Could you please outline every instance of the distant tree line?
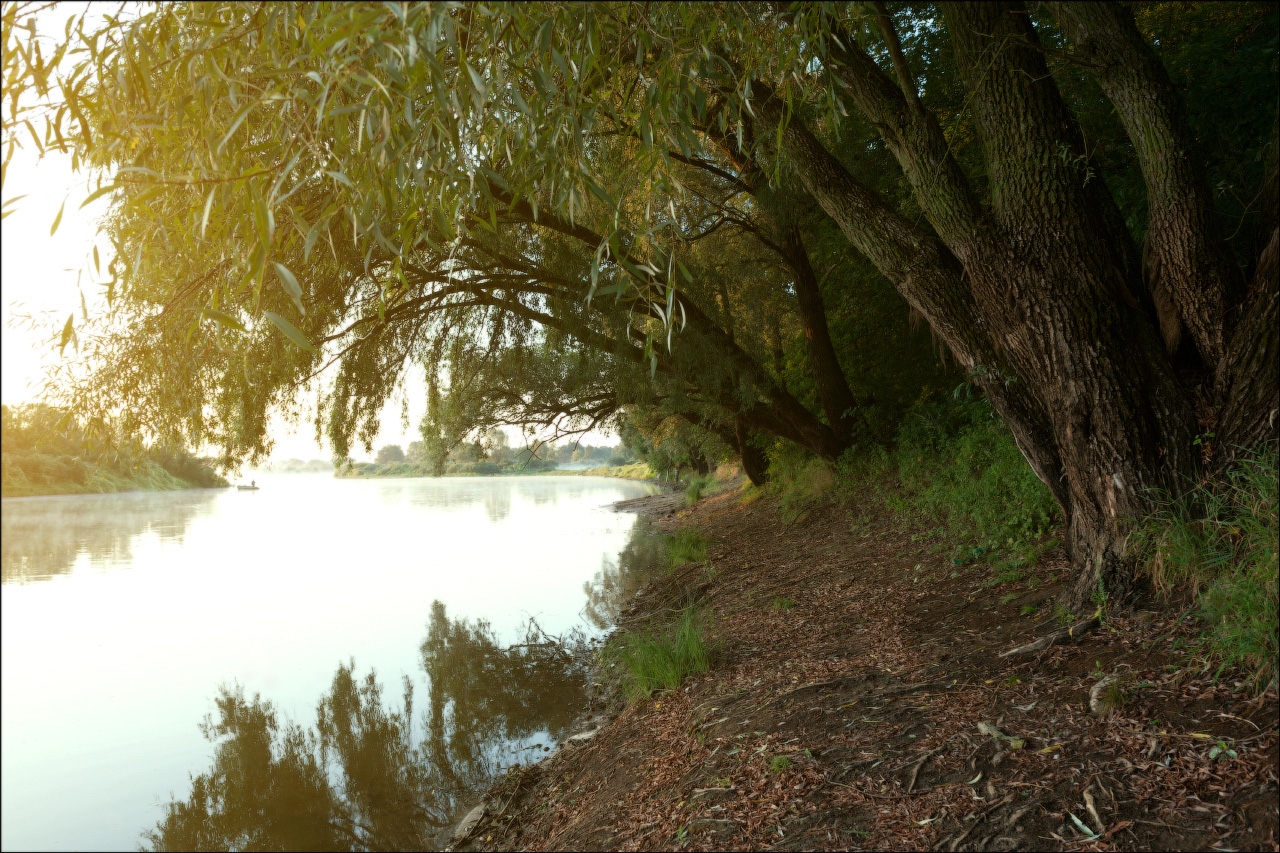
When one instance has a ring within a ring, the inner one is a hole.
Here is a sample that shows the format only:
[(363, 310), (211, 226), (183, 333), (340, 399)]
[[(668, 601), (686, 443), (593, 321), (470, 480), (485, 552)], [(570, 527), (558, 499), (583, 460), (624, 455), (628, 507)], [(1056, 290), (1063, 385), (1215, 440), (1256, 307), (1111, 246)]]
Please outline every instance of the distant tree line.
[(443, 460), (433, 457), (428, 442), (412, 441), (406, 450), (396, 443), (379, 447), (372, 463), (347, 462), (338, 464), (339, 476), (399, 476), (488, 475), (534, 473), (562, 468), (578, 468), (627, 465), (641, 455), (626, 443), (615, 447), (585, 445), (576, 441), (561, 443), (553, 441), (532, 443), (521, 447), (511, 447), (506, 433), (498, 428), (484, 431), (476, 440), (461, 443), (449, 450)]

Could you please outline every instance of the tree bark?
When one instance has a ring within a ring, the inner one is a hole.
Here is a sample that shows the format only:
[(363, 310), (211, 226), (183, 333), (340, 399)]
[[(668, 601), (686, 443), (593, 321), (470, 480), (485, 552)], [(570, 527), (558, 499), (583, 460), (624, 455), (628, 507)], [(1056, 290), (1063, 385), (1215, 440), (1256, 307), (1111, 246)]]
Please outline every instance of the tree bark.
[(956, 3), (942, 7), (984, 144), (991, 189), (990, 211), (977, 235), (983, 250), (965, 265), (975, 300), (1020, 376), (1035, 386), (1053, 426), (1053, 435), (1073, 499), (1067, 544), (1079, 573), (1070, 604), (1082, 610), (1098, 587), (1122, 599), (1135, 581), (1123, 548), (1128, 522), (1147, 515), (1150, 489), (1181, 490), (1196, 470), (1190, 444), (1196, 428), (1191, 407), (1175, 379), (1157, 331), (1122, 296), (1139, 288), (1141, 282), (1125, 280), (1134, 252), (1103, 181), (1090, 181), (1081, 168), (1086, 153), (1078, 127), (1050, 76), (1025, 9), (1016, 4)]
[(758, 487), (765, 485), (769, 481), (768, 470), (768, 460), (764, 453), (751, 442), (751, 433), (744, 418), (740, 417), (735, 420), (736, 444), (744, 471), (752, 484)]
[(803, 183), (862, 253), (880, 268), (948, 344), (971, 374), (995, 374), (981, 383), (1010, 425), (1022, 451), (1062, 504), (1067, 521), (1067, 546), (1078, 576), (1066, 603), (1083, 611), (1099, 587), (1122, 600), (1136, 580), (1123, 550), (1128, 521), (1146, 515), (1150, 488), (1180, 489), (1196, 468), (1190, 444), (1195, 431), (1190, 404), (1176, 382), (1154, 323), (1143, 314), (1139, 257), (1101, 180), (1089, 180), (1080, 132), (1048, 72), (1025, 10), (1009, 3), (951, 3), (942, 7), (984, 146), (990, 182), (990, 201), (981, 206), (951, 156), (936, 121), (928, 114), (914, 115), (899, 89), (858, 50), (832, 51), (833, 67), (868, 118), (881, 129), (915, 191), (919, 204), (947, 246), (913, 229), (875, 195), (861, 186), (794, 120), (783, 135)]
[(813, 268), (797, 224), (793, 223), (784, 234), (781, 245), (783, 255), (794, 275), (794, 284), (803, 334), (810, 367), (827, 421), (842, 444), (851, 446), (854, 436), (854, 416), (857, 404), (839, 362), (830, 334), (819, 282)]
[[(1147, 284), (1158, 305), (1167, 299), (1189, 332), (1205, 364), (1216, 373), (1223, 365), (1230, 330), (1225, 327), (1228, 308), (1240, 298), (1240, 273), (1223, 240), (1207, 180), (1191, 150), (1193, 137), (1185, 117), (1182, 101), (1160, 59), (1142, 37), (1129, 10), (1117, 2), (1052, 2), (1046, 4), (1067, 37), (1072, 41), (1112, 103), (1135, 149), (1146, 185), (1148, 205), (1148, 235), (1145, 255)], [(1165, 328), (1166, 343), (1176, 345), (1177, 333)]]
[(1251, 450), (1280, 439), (1280, 228), (1276, 228), (1256, 267), (1249, 306), (1236, 331), (1222, 371), (1221, 394), (1227, 401), (1220, 413), (1216, 440), (1220, 449), (1217, 459), (1218, 465), (1225, 465), (1234, 460), (1242, 449)]

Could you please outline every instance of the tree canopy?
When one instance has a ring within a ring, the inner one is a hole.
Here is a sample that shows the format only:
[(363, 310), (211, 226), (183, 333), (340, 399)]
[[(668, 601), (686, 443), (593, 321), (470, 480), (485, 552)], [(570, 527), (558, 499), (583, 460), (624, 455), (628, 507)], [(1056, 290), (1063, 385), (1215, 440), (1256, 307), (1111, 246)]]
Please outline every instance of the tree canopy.
[[(79, 335), (93, 372), (61, 386), (69, 404), (156, 433), (219, 445), (229, 462), (265, 452), (267, 412), (297, 406), (301, 389), (316, 388), (320, 420), (338, 455), (376, 435), (379, 414), (415, 362), (425, 369), (430, 397), (423, 438), (432, 459), (496, 424), (537, 423), (582, 429), (623, 418), (690, 425), (738, 452), (753, 480), (766, 476), (765, 444), (789, 440), (826, 459), (877, 439), (921, 390), (966, 379), (986, 395), (1064, 511), (1081, 604), (1100, 582), (1120, 593), (1130, 585), (1123, 538), (1156, 487), (1175, 489), (1244, 448), (1277, 438), (1276, 142), (1277, 12), (1269, 4), (871, 3), (216, 4), (137, 5), (113, 17), (75, 19), (52, 41), (35, 36), (39, 4), (5, 4), (5, 144), (60, 148), (98, 176), (114, 253), (106, 272), (110, 310)], [(332, 384), (314, 381), (331, 364)]]

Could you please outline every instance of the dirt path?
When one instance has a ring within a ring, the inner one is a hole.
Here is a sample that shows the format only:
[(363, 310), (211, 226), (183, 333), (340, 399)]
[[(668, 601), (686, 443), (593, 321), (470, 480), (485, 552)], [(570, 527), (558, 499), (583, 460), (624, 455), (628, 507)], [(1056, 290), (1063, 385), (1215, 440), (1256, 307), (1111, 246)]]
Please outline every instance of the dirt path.
[[(593, 737), (568, 745), (541, 764), (514, 770), (489, 794), (487, 815), (463, 847), (470, 849), (777, 849), (1108, 850), (1277, 849), (1277, 698), (1274, 692), (1253, 700), (1229, 679), (1217, 683), (1183, 668), (1190, 626), (1175, 613), (1140, 611), (1113, 620), (1076, 642), (1026, 656), (997, 656), (1054, 628), (1047, 615), (1067, 569), (1061, 555), (1044, 560), (1033, 576), (1014, 585), (988, 586), (989, 572), (962, 571), (885, 522), (851, 531), (847, 513), (829, 507), (788, 525), (768, 499), (741, 507), (736, 494), (724, 494), (660, 524), (697, 526), (710, 542), (707, 565), (688, 566), (648, 584), (622, 622), (632, 629), (696, 596), (719, 644), (711, 671), (676, 692), (624, 710)], [(1100, 717), (1089, 712), (1089, 692), (1104, 674), (1117, 674), (1124, 704)]]

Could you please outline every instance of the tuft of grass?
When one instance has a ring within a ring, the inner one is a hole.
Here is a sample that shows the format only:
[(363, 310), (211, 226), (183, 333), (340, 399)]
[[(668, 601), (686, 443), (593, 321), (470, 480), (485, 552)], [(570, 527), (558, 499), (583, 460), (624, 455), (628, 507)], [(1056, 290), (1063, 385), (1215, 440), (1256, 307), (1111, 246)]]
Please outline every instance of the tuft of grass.
[(1200, 486), (1177, 500), (1164, 500), (1155, 512), (1139, 525), (1130, 539), (1154, 588), (1166, 595), (1186, 590), (1196, 596), (1206, 628), (1205, 643), (1208, 653), (1220, 663), (1219, 669), (1238, 665), (1251, 673), (1252, 686), (1259, 691), (1275, 681), (1280, 670), (1280, 615), (1280, 579), (1280, 507), (1277, 451), (1274, 447), (1242, 458), (1222, 479)]
[(706, 541), (697, 530), (690, 528), (680, 528), (667, 539), (667, 543), (670, 565), (673, 568), (686, 563), (703, 563), (706, 559)]
[(689, 482), (686, 492), (686, 504), (691, 507), (704, 497), (719, 491), (719, 484), (716, 473), (694, 477)]
[(774, 467), (778, 468), (778, 474), (771, 487), (780, 494), (779, 506), (783, 517), (794, 520), (811, 508), (824, 500), (836, 484), (836, 474), (831, 465), (819, 459), (812, 458), (800, 463), (788, 464), (782, 460), (770, 469), (772, 475)]
[(642, 701), (655, 693), (676, 689), (688, 676), (707, 672), (710, 661), (710, 647), (704, 636), (702, 620), (691, 604), (681, 611), (675, 623), (665, 630), (654, 630), (624, 634), (611, 639), (603, 653), (606, 658), (622, 667), (624, 692), (630, 701)]
[(773, 610), (783, 612), (788, 612), (796, 606), (796, 601), (786, 597), (775, 597), (772, 606)]
[(1022, 606), (1019, 611), (1021, 615), (1026, 616), (1035, 614), (1038, 610), (1038, 605), (1028, 604)]
[(1009, 603), (1013, 601), (1019, 597), (1020, 593), (1013, 592), (1001, 596), (1000, 600), (1000, 604), (1004, 605)]
[(783, 755), (772, 756), (768, 764), (768, 772), (775, 773), (786, 771), (791, 765), (790, 757)]

